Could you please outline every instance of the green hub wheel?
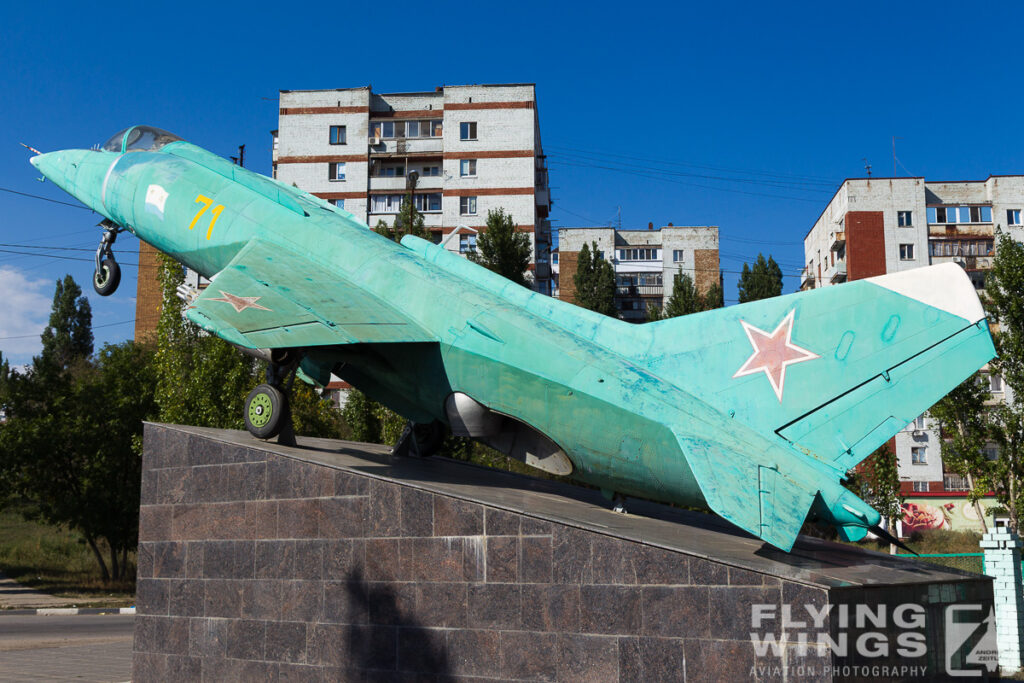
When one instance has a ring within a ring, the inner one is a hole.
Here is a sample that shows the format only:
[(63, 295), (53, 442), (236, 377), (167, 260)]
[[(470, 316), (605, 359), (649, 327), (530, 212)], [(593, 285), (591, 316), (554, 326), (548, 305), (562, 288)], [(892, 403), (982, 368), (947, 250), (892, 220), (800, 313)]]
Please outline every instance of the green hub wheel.
[(261, 384), (250, 392), (245, 403), (243, 416), (247, 430), (254, 436), (261, 439), (269, 439), (279, 434), (287, 417), (287, 400), (284, 394), (276, 387), (266, 384)]
[(250, 422), (257, 427), (262, 427), (270, 422), (273, 416), (273, 404), (268, 394), (260, 393), (253, 398), (249, 405), (248, 417)]

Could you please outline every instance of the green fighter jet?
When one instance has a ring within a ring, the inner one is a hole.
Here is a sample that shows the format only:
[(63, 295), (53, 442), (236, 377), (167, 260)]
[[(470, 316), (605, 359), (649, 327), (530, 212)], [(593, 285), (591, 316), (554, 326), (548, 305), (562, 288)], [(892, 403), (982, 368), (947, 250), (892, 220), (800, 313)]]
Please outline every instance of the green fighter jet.
[(887, 539), (879, 513), (840, 484), (848, 471), (995, 355), (984, 313), (968, 276), (955, 263), (923, 268), (643, 325), (628, 324), (525, 289), (430, 242), (407, 235), (399, 245), (377, 234), (353, 215), (305, 192), (252, 172), (161, 130), (139, 125), (114, 136), (98, 150), (66, 150), (37, 155), (30, 162), (51, 180), (105, 218), (94, 284), (101, 295), (112, 293), (119, 275), (110, 244), (124, 229), (211, 280), (205, 291), (194, 293), (185, 315), (203, 329), (269, 362), (268, 383), (255, 388), (245, 404), (245, 421), (252, 435), (270, 439), (288, 420), (285, 388), (293, 375), (323, 386), (334, 373), (411, 421), (421, 452), (435, 448), (446, 430), (484, 442), (532, 466), (600, 487), (607, 494), (631, 495), (709, 509), (754, 535), (788, 552), (806, 519), (835, 525), (844, 539), (859, 540), (870, 530)]

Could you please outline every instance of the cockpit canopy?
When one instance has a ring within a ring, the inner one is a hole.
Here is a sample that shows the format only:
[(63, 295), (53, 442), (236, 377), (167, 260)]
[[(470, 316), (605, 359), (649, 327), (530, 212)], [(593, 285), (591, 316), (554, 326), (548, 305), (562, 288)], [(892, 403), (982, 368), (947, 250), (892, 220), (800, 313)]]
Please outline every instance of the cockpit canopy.
[(182, 140), (178, 136), (161, 129), (149, 126), (140, 125), (131, 127), (118, 132), (105, 143), (101, 149), (119, 153), (145, 151), (155, 151), (172, 142)]

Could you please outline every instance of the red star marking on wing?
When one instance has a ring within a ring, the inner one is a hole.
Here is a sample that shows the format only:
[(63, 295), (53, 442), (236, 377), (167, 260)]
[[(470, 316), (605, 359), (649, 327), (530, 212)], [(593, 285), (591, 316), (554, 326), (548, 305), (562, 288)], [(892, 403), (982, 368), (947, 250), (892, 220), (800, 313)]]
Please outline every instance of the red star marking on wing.
[(216, 301), (228, 303), (234, 308), (236, 312), (241, 312), (250, 308), (261, 310), (270, 311), (272, 310), (256, 303), (255, 302), (262, 298), (258, 296), (254, 297), (245, 297), (233, 295), (222, 290), (219, 290), (222, 296), (217, 298), (210, 298), (209, 301)]
[(733, 378), (764, 372), (781, 404), (783, 395), (786, 369), (789, 365), (819, 358), (820, 356), (791, 342), (795, 310), (794, 308), (770, 334), (742, 320), (740, 321), (754, 351), (740, 369), (734, 374)]

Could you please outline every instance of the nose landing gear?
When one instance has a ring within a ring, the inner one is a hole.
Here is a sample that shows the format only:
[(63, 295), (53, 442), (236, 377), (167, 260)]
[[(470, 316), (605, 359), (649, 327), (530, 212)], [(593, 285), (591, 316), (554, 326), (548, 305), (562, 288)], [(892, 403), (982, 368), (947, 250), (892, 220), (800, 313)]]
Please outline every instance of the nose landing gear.
[(120, 268), (113, 254), (112, 246), (116, 240), (117, 234), (124, 229), (106, 220), (100, 224), (104, 231), (102, 239), (96, 253), (95, 262), (96, 266), (93, 279), (94, 290), (101, 296), (108, 296), (114, 293), (119, 286), (121, 275)]

